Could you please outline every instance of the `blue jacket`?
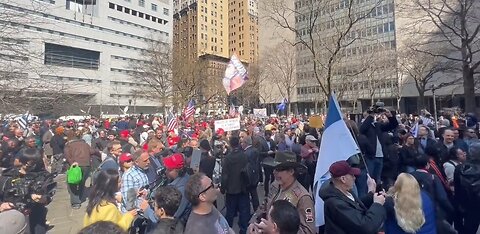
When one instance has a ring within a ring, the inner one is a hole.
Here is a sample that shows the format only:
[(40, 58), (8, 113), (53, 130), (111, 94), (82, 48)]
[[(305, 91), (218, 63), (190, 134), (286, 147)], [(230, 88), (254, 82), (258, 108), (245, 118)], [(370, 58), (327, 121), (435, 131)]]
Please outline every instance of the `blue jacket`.
[[(435, 207), (429, 195), (424, 191), (421, 192), (422, 202), (422, 208), (425, 218), (425, 222), (423, 226), (415, 234), (436, 234), (435, 209)], [(394, 203), (392, 198), (388, 198), (386, 201), (384, 206), (387, 212), (387, 219), (385, 222), (385, 234), (409, 234), (401, 229), (397, 222), (394, 207)]]

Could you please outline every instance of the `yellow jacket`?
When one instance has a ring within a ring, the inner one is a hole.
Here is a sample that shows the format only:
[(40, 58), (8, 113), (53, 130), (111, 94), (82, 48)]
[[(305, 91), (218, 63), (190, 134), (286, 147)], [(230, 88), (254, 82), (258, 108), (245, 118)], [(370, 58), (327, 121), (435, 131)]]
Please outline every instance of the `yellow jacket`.
[(83, 223), (84, 227), (99, 221), (109, 221), (114, 223), (120, 226), (123, 230), (127, 231), (131, 224), (134, 219), (134, 216), (128, 212), (123, 214), (119, 211), (115, 204), (105, 201), (103, 201), (93, 209), (91, 215), (85, 214)]

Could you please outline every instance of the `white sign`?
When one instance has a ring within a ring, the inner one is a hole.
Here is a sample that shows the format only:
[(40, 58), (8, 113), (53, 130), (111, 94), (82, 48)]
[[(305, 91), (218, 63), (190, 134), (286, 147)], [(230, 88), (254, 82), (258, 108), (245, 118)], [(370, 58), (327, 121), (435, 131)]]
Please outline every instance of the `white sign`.
[(216, 131), (220, 128), (221, 128), (225, 131), (229, 131), (238, 130), (240, 129), (240, 118), (238, 117), (236, 118), (220, 120), (216, 120), (214, 123), (215, 131)]
[(267, 117), (267, 112), (266, 108), (262, 108), (264, 109), (253, 109), (253, 113), (255, 117)]

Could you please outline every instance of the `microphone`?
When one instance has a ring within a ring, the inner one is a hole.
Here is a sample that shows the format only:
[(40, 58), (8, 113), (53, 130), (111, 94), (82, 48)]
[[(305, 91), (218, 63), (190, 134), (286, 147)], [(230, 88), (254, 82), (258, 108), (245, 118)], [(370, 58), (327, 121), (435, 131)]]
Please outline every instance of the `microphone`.
[(125, 202), (126, 210), (129, 211), (137, 208), (136, 207), (137, 192), (135, 188), (131, 188), (127, 190), (127, 199), (126, 197)]

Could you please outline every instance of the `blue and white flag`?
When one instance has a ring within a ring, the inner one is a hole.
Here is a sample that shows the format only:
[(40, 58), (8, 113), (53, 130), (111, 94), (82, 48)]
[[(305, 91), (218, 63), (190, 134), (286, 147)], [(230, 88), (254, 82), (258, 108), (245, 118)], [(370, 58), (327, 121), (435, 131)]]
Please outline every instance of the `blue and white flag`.
[(419, 125), (418, 121), (411, 129), (410, 132), (413, 136), (414, 137), (416, 138), (418, 135)]
[(329, 105), (325, 125), (325, 129), (321, 140), (321, 144), (317, 161), (314, 183), (315, 193), (315, 204), (316, 226), (320, 226), (325, 224), (324, 217), (324, 202), (319, 196), (319, 190), (323, 182), (327, 181), (330, 177), (329, 170), (330, 165), (337, 161), (346, 160), (352, 156), (360, 153), (359, 148), (344, 121), (342, 115), (336, 96), (333, 93), (329, 100)]
[(286, 98), (284, 98), (281, 103), (277, 106), (277, 110), (283, 111), (284, 110), (285, 110), (288, 103), (288, 99)]
[(27, 112), (21, 116), (16, 119), (21, 129), (25, 131), (28, 130), (28, 124), (31, 118), (31, 114), (30, 116), (29, 112)]

